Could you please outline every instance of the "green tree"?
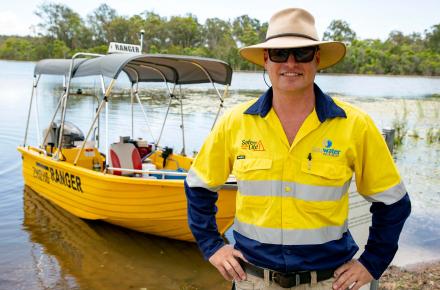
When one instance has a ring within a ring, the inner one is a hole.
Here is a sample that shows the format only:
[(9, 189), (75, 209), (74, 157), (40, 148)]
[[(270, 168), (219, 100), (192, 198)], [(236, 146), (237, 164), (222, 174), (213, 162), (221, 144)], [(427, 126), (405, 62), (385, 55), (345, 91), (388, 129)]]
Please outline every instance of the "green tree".
[(352, 30), (347, 22), (342, 20), (333, 20), (330, 24), (327, 29), (324, 33), (323, 36), (323, 40), (331, 40), (352, 43), (356, 38), (356, 33)]
[(62, 4), (45, 3), (39, 6), (35, 14), (41, 18), (42, 22), (38, 24), (38, 27), (43, 30), (43, 35), (51, 37), (53, 39), (57, 39), (64, 42), (69, 48), (74, 49), (85, 47), (90, 44), (92, 34), (85, 25), (79, 14), (68, 7)]
[(107, 36), (109, 42), (115, 42), (130, 43), (137, 44), (139, 41), (139, 31), (141, 30), (143, 21), (139, 15), (135, 15), (128, 19), (125, 17), (119, 16), (115, 17), (112, 21), (108, 23), (107, 28)]
[(259, 20), (251, 18), (247, 15), (243, 15), (236, 18), (233, 22), (233, 35), (238, 42), (243, 46), (247, 46), (252, 45), (258, 43), (262, 40), (262, 33), (260, 33), (261, 28)]
[(201, 25), (197, 22), (197, 17), (188, 13), (186, 17), (178, 16), (172, 16), (169, 21), (165, 25), (165, 30), (167, 34), (166, 40), (168, 45), (170, 46), (186, 48), (191, 47), (200, 46), (202, 42), (201, 39)]
[(165, 25), (167, 21), (165, 17), (161, 17), (157, 13), (147, 11), (143, 13), (144, 15), (144, 28), (145, 32), (144, 37), (144, 51), (151, 53), (159, 53), (165, 48), (167, 36), (166, 29)]
[(430, 49), (435, 52), (440, 53), (440, 24), (438, 24), (433, 26), (432, 26), (430, 30), (426, 31), (425, 30), (426, 38), (426, 46)]
[(117, 16), (117, 11), (106, 4), (102, 4), (97, 8), (89, 15), (87, 17), (91, 32), (93, 33), (93, 41), (95, 46), (98, 45), (108, 44), (108, 26)]
[(230, 23), (226, 21), (222, 20), (218, 18), (210, 18), (205, 21), (203, 28), (203, 35), (204, 45), (209, 52), (209, 56), (213, 57), (217, 57), (223, 60), (228, 61), (229, 55), (229, 51), (234, 48), (236, 48), (236, 44), (232, 36), (232, 28)]
[(0, 47), (0, 58), (3, 59), (26, 60), (31, 60), (31, 49), (32, 45), (30, 41), (26, 39), (14, 37), (10, 37), (3, 42)]

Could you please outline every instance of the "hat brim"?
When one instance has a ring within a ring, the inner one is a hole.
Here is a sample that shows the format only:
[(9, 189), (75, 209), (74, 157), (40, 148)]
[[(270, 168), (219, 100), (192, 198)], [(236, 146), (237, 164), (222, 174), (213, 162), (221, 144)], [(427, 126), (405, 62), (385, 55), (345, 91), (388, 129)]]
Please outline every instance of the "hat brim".
[(265, 42), (247, 47), (241, 48), (239, 52), (242, 57), (253, 63), (264, 67), (264, 50), (274, 48), (295, 48), (302, 47), (319, 45), (320, 49), (320, 62), (317, 69), (322, 69), (327, 68), (336, 64), (343, 59), (346, 53), (346, 47), (343, 42), (331, 41), (316, 41), (301, 37), (289, 36), (270, 39)]

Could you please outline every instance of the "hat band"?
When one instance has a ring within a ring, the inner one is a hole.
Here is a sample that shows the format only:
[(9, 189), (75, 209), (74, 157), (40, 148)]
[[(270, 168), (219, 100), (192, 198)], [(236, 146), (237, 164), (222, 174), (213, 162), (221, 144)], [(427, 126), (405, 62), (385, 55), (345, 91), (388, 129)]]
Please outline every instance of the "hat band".
[(303, 34), (295, 33), (282, 33), (284, 34), (280, 34), (274, 35), (265, 39), (265, 42), (271, 39), (280, 37), (291, 36), (301, 37), (313, 40), (318, 41), (318, 39), (316, 39), (307, 35)]

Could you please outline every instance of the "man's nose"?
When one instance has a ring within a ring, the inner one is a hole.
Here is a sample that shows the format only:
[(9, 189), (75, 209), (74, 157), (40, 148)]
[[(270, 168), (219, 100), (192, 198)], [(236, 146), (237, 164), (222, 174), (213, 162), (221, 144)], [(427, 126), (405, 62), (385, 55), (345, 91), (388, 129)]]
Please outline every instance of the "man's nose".
[(291, 53), (290, 51), (289, 56), (287, 60), (287, 64), (295, 64), (296, 62), (295, 58), (292, 52)]

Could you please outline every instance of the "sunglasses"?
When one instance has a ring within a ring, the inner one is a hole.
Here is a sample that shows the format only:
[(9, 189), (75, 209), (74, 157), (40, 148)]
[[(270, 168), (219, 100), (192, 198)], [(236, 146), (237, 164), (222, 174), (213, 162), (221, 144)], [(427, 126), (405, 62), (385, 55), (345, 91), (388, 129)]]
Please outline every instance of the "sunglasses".
[(320, 48), (317, 46), (312, 46), (308, 47), (293, 48), (285, 49), (268, 49), (269, 59), (273, 62), (278, 63), (282, 63), (287, 62), (288, 58), (292, 54), (296, 62), (301, 63), (307, 63), (313, 60), (316, 52)]

